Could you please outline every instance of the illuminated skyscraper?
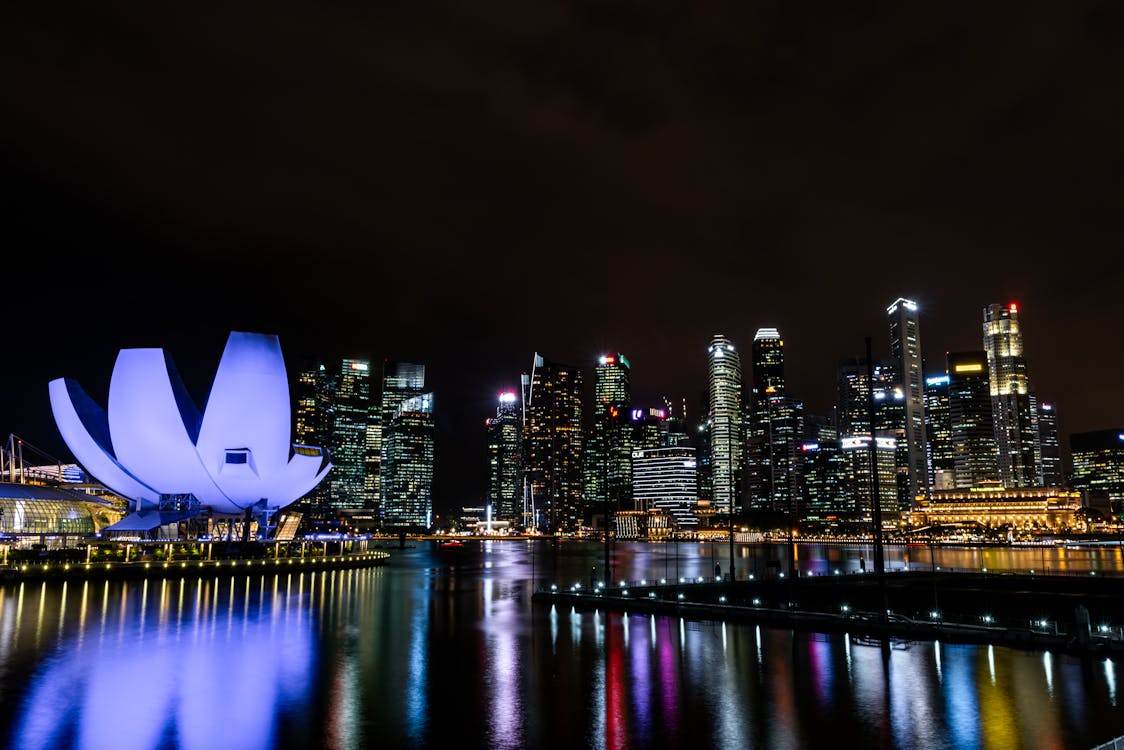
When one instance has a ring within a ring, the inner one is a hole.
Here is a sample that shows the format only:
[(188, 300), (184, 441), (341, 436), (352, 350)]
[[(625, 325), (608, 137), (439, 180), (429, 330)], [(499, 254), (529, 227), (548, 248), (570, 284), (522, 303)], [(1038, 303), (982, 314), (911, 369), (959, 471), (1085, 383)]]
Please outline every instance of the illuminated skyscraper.
[(791, 501), (798, 498), (800, 448), (803, 442), (803, 404), (786, 393), (785, 388), (783, 340), (777, 328), (761, 328), (756, 331), (751, 351), (753, 379), (746, 445), (746, 459), (748, 506), (756, 509), (789, 510)]
[[(330, 446), (332, 421), (332, 380), (323, 364), (319, 362), (309, 362), (299, 373), (294, 391), (295, 411), (294, 443), (302, 445)], [(322, 513), (329, 505), (329, 482), (321, 482), (299, 501), (295, 508), (305, 513)]]
[(385, 435), (401, 404), (408, 399), (421, 395), (425, 386), (425, 366), (417, 363), (387, 361), (383, 363), (381, 391), (377, 404), (372, 404), (373, 410), (379, 416), (373, 420), (368, 435), (368, 446), (372, 456), (377, 455), (378, 459), (372, 470), (379, 476), (372, 486), (378, 489), (380, 504), (385, 504), (389, 496), (383, 484), (384, 467), (388, 459)]
[(949, 392), (950, 378), (946, 373), (927, 377), (925, 390), (926, 410), (926, 443), (928, 467), (928, 481), (930, 489), (945, 490), (955, 489), (955, 450), (952, 438)]
[(713, 509), (721, 514), (737, 510), (743, 460), (743, 387), (740, 357), (731, 341), (722, 335), (715, 335), (708, 348), (709, 373), (708, 384), (708, 424), (710, 443), (710, 471)]
[(1033, 405), (1028, 379), (1017, 304), (1006, 305), (992, 304), (984, 308), (983, 342), (990, 374), (990, 387), (1000, 482), (1007, 487), (1026, 487), (1038, 485), (1039, 480), (1037, 457), (1038, 448), (1037, 417)]
[(383, 429), (381, 479), (383, 524), (388, 527), (401, 526), (428, 528), (432, 525), (432, 485), (434, 470), (434, 454), (435, 432), (432, 393), (423, 393), (400, 402)]
[(1070, 449), (1073, 468), (1072, 484), (1074, 489), (1086, 493), (1102, 495), (1110, 501), (1113, 512), (1120, 514), (1124, 508), (1124, 427), (1072, 434), (1070, 438)]
[(522, 375), (524, 414), (523, 444), (526, 512), (532, 515), (527, 524), (543, 530), (577, 530), (582, 520), (582, 464), (584, 436), (582, 427), (583, 399), (583, 374), (580, 368), (552, 362), (535, 353), (531, 372)]
[(998, 480), (998, 469), (987, 353), (983, 351), (948, 353), (949, 405), (951, 439), (954, 449), (955, 483), (958, 490), (997, 484)]
[(1036, 405), (1038, 428), (1039, 446), (1040, 485), (1047, 487), (1061, 487), (1065, 485), (1060, 449), (1056, 404), (1048, 402), (1041, 402)]
[(597, 504), (609, 501), (624, 507), (631, 507), (631, 457), (632, 451), (630, 410), (631, 400), (629, 379), (630, 375), (630, 364), (627, 358), (618, 352), (600, 356), (595, 371), (595, 398), (591, 439), (586, 451), (587, 459), (584, 468), (586, 475), (586, 502)]
[(492, 507), (494, 517), (499, 520), (510, 521), (514, 524), (522, 523), (521, 512), (521, 422), (516, 393), (509, 391), (500, 394), (496, 416), (486, 421), (488, 441), (489, 480), (488, 487), (488, 502)]
[(344, 358), (332, 389), (332, 420), (330, 448), (334, 466), (327, 478), (329, 489), (329, 505), (332, 512), (370, 507), (373, 499), (367, 498), (365, 477), (367, 469), (366, 452), (370, 397), (370, 368), (367, 360)]
[(903, 421), (909, 484), (908, 495), (912, 505), (912, 498), (926, 494), (928, 490), (925, 444), (925, 408), (918, 307), (915, 302), (899, 297), (886, 309), (889, 321), (890, 355), (896, 369), (897, 383), (901, 388), (904, 396), (904, 417)]
[(843, 455), (837, 430), (826, 417), (807, 415), (805, 419), (805, 439), (800, 448), (800, 470), (802, 497), (801, 517), (824, 521), (849, 511), (848, 496), (849, 456)]

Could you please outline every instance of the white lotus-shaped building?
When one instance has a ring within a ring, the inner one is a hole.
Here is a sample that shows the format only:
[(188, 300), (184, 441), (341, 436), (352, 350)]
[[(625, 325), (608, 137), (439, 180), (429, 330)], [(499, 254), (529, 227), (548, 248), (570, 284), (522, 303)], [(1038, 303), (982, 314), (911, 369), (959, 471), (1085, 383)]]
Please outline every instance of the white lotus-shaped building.
[(296, 445), (291, 442), (289, 387), (278, 336), (234, 331), (229, 336), (202, 413), (189, 396), (169, 354), (158, 348), (121, 349), (111, 377), (107, 408), (103, 410), (74, 380), (59, 377), (48, 384), (54, 419), (66, 444), (86, 471), (115, 492), (136, 502), (136, 515), (149, 515), (185, 498), (218, 514), (272, 514), (312, 490), (331, 468), (326, 451), (319, 447)]

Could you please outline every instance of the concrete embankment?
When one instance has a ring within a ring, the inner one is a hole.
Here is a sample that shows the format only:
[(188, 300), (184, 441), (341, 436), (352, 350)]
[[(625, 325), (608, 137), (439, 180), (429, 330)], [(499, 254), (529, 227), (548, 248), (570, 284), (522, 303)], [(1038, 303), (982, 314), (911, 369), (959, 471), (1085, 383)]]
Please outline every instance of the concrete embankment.
[(756, 623), (813, 632), (846, 632), (858, 637), (992, 644), (1034, 649), (1087, 653), (1124, 654), (1124, 579), (1089, 576), (1047, 576), (944, 573), (900, 573), (887, 575), (884, 587), (873, 574), (785, 580), (687, 583), (610, 588), (603, 593), (567, 589), (538, 591), (533, 601), (577, 608), (684, 617), (688, 619)]
[(127, 579), (153, 577), (212, 577), (217, 575), (285, 573), (368, 567), (384, 564), (391, 556), (386, 552), (369, 551), (361, 553), (330, 556), (244, 558), (240, 559), (115, 562), (84, 563), (80, 562), (22, 563), (0, 568), (0, 583), (16, 583), (24, 581), (58, 580)]

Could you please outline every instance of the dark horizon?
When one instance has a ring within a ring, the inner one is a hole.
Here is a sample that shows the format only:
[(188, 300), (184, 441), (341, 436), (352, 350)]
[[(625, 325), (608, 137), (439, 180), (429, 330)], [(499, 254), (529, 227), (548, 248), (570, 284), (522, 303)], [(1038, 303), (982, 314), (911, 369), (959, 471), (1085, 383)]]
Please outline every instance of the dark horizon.
[(838, 360), (862, 354), (867, 335), (878, 357), (888, 350), (885, 307), (900, 295), (918, 301), (927, 369), (938, 370), (945, 351), (980, 349), (983, 307), (1018, 301), (1031, 381), (1040, 397), (1057, 404), (1063, 450), (1070, 434), (1124, 424), (1124, 352), (1113, 336), (1124, 319), (1122, 227), (1116, 214), (1124, 146), (1117, 134), (1124, 110), (1124, 10), (1108, 2), (987, 7), (718, 4), (484, 6), (225, 9), (223, 14), (109, 3), (60, 13), (27, 3), (8, 14), (0, 56), (10, 74), (8, 116), (0, 123), (8, 354), (1, 383), (0, 427), (65, 458), (47, 403), (47, 381), (69, 375), (102, 400), (119, 348), (157, 345), (169, 350), (199, 402), (231, 329), (278, 334), (291, 371), (303, 356), (385, 358), (426, 363), (438, 414), (436, 506), (441, 513), (473, 501), (484, 483), (483, 420), (494, 413), (496, 391), (516, 387), (534, 352), (578, 366), (617, 350), (632, 360), (634, 399), (648, 406), (665, 394), (697, 413), (710, 337), (723, 332), (746, 354), (757, 327), (777, 326), (785, 337), (789, 389), (814, 414), (829, 410)]

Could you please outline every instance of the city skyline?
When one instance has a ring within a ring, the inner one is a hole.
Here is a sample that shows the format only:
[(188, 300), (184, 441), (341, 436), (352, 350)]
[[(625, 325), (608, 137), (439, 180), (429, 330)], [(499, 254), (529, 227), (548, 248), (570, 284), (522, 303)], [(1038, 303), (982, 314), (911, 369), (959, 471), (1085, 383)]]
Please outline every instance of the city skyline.
[[(298, 356), (424, 362), (437, 403), (437, 492), (449, 508), (464, 503), (458, 476), (482, 486), (483, 439), (476, 437), (500, 390), (515, 390), (533, 352), (588, 368), (604, 352), (624, 352), (634, 365), (633, 402), (686, 399), (693, 419), (705, 381), (705, 344), (720, 331), (747, 353), (756, 329), (775, 326), (785, 334), (786, 388), (816, 414), (832, 403), (836, 361), (861, 354), (870, 335), (876, 356), (889, 356), (885, 307), (900, 296), (919, 303), (924, 359), (979, 349), (983, 306), (1018, 302), (1035, 390), (1057, 406), (1063, 447), (1069, 434), (1124, 423), (1119, 387), (1124, 355), (1110, 334), (1124, 318), (1122, 228), (1115, 217), (1122, 109), (1114, 6), (1093, 3), (1011, 9), (914, 7), (847, 13), (830, 3), (789, 14), (738, 4), (628, 16), (480, 8), (441, 24), (439, 9), (277, 9), (269, 27), (248, 16), (135, 17), (135, 9), (101, 5), (97, 13), (52, 14), (28, 4), (12, 12), (1, 53), (12, 78), (10, 117), (0, 124), (5, 222), (5, 303), (12, 322), (0, 384), (0, 427), (57, 453), (44, 384), (71, 372), (99, 397), (116, 350), (127, 346), (166, 346), (180, 364), (209, 363), (183, 376), (197, 399), (231, 329), (277, 334), (296, 368)], [(146, 34), (120, 36), (138, 22)]]

